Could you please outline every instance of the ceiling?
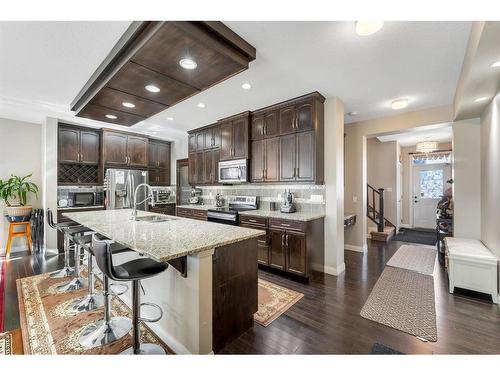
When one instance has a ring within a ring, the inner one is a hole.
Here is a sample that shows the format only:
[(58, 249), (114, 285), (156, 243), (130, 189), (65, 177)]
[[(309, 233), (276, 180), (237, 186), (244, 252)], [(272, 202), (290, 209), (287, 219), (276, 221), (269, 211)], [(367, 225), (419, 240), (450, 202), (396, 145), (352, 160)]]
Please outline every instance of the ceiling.
[(451, 142), (453, 134), (451, 124), (440, 124), (431, 126), (416, 128), (406, 132), (381, 136), (378, 136), (377, 139), (382, 142), (397, 141), (402, 147), (413, 146), (422, 141), (435, 141), (440, 143), (447, 142)]
[[(453, 100), (471, 26), (471, 22), (386, 22), (381, 31), (368, 37), (358, 37), (354, 31), (354, 22), (224, 22), (257, 49), (257, 59), (250, 63), (249, 69), (132, 127), (134, 130), (164, 133), (172, 129), (184, 131), (211, 123), (221, 118), (246, 110), (254, 110), (274, 103), (317, 90), (326, 97), (337, 95), (345, 102), (345, 113), (352, 111), (360, 112), (357, 116), (346, 116), (346, 123), (395, 114), (390, 107), (391, 100), (400, 97), (410, 98), (410, 105), (401, 112), (450, 104)], [(16, 116), (15, 106), (5, 105), (11, 101), (19, 104), (18, 117), (26, 114), (26, 106), (37, 106), (32, 113), (53, 110), (68, 116), (70, 103), (128, 26), (129, 22), (0, 22), (0, 46), (2, 53), (0, 64), (0, 117)], [(253, 89), (245, 91), (240, 86), (245, 82), (251, 83)], [(203, 109), (196, 107), (201, 101), (207, 106)]]

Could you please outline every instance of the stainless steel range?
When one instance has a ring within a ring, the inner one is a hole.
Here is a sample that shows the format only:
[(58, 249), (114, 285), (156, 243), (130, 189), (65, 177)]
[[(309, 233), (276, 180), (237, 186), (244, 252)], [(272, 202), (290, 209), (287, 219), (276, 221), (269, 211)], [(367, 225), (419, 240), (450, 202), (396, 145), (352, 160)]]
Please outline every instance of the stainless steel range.
[(214, 209), (209, 209), (207, 213), (207, 217), (208, 221), (215, 222), (232, 225), (239, 225), (239, 217), (238, 213), (243, 211), (254, 210), (258, 209), (259, 199), (255, 196), (231, 196), (227, 198), (228, 206)]

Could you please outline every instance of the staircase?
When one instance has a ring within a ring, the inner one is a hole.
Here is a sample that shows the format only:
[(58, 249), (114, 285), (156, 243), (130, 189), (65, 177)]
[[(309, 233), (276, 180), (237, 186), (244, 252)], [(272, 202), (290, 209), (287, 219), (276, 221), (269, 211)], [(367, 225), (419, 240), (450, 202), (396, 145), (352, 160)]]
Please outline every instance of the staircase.
[(384, 188), (375, 189), (372, 185), (367, 184), (367, 217), (377, 225), (376, 230), (370, 230), (369, 232), (372, 240), (377, 241), (388, 242), (395, 234), (395, 225), (384, 217)]

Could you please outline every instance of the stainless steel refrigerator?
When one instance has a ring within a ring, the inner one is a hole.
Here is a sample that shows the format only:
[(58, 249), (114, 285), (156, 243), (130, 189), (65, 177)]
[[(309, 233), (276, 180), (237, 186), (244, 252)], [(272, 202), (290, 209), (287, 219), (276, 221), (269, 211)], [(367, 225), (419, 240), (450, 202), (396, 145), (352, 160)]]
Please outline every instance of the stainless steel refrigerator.
[[(148, 179), (148, 172), (140, 170), (114, 169), (107, 169), (105, 175), (104, 187), (105, 195), (105, 203), (106, 209), (110, 209), (133, 208), (134, 193), (137, 186), (142, 183), (147, 183)], [(137, 202), (142, 202), (146, 197), (146, 189), (145, 187), (138, 190)], [(137, 209), (147, 211), (148, 207), (146, 202), (137, 205)]]

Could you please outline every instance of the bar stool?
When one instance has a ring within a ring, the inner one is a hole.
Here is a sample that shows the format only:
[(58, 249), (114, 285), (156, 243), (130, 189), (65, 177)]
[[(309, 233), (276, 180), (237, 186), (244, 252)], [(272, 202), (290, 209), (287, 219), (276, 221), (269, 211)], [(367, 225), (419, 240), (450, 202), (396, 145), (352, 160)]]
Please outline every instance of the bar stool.
[(81, 229), (87, 229), (82, 226), (78, 225), (74, 225), (72, 226), (66, 223), (55, 223), (53, 219), (53, 215), (51, 210), (47, 208), (47, 221), (50, 227), (64, 234), (64, 262), (65, 264), (63, 268), (54, 272), (50, 273), (50, 278), (63, 278), (75, 275), (75, 269), (72, 267), (70, 267), (70, 242), (71, 238), (69, 236), (76, 233), (81, 233)]
[[(164, 349), (159, 345), (149, 343), (140, 345), (140, 321), (157, 322), (162, 318), (163, 314), (162, 310), (158, 305), (151, 303), (141, 303), (139, 294), (140, 280), (156, 276), (167, 269), (167, 264), (157, 262), (149, 258), (140, 258), (129, 261), (119, 265), (114, 265), (113, 260), (112, 253), (109, 241), (100, 241), (94, 235), (93, 242), (93, 249), (97, 263), (104, 275), (113, 280), (118, 281), (132, 281), (132, 316), (133, 346), (125, 350), (120, 354), (165, 354)], [(148, 319), (140, 317), (140, 308), (145, 305), (158, 308), (160, 312), (159, 317), (155, 319)]]
[(104, 293), (95, 293), (94, 284), (93, 259), (92, 242), (92, 236), (90, 233), (89, 235), (79, 236), (74, 239), (76, 243), (79, 247), (87, 252), (87, 276), (88, 294), (82, 297), (76, 299), (69, 305), (69, 310), (75, 313), (94, 310), (104, 306)]
[[(125, 336), (132, 328), (132, 321), (130, 318), (121, 316), (111, 317), (111, 296), (119, 296), (127, 292), (128, 286), (121, 284), (126, 288), (122, 291), (118, 292), (113, 292), (110, 287), (116, 284), (110, 284), (107, 274), (104, 271), (102, 275), (104, 302), (104, 318), (89, 326), (86, 327), (79, 338), (79, 343), (86, 348), (93, 348), (109, 344)], [(137, 253), (132, 250), (105, 238), (99, 238), (99, 235), (93, 234), (92, 243), (89, 247), (93, 256), (95, 256), (94, 241), (103, 242), (109, 251), (109, 257), (111, 258), (113, 254), (117, 254), (127, 252)], [(98, 267), (102, 269), (98, 261)]]

